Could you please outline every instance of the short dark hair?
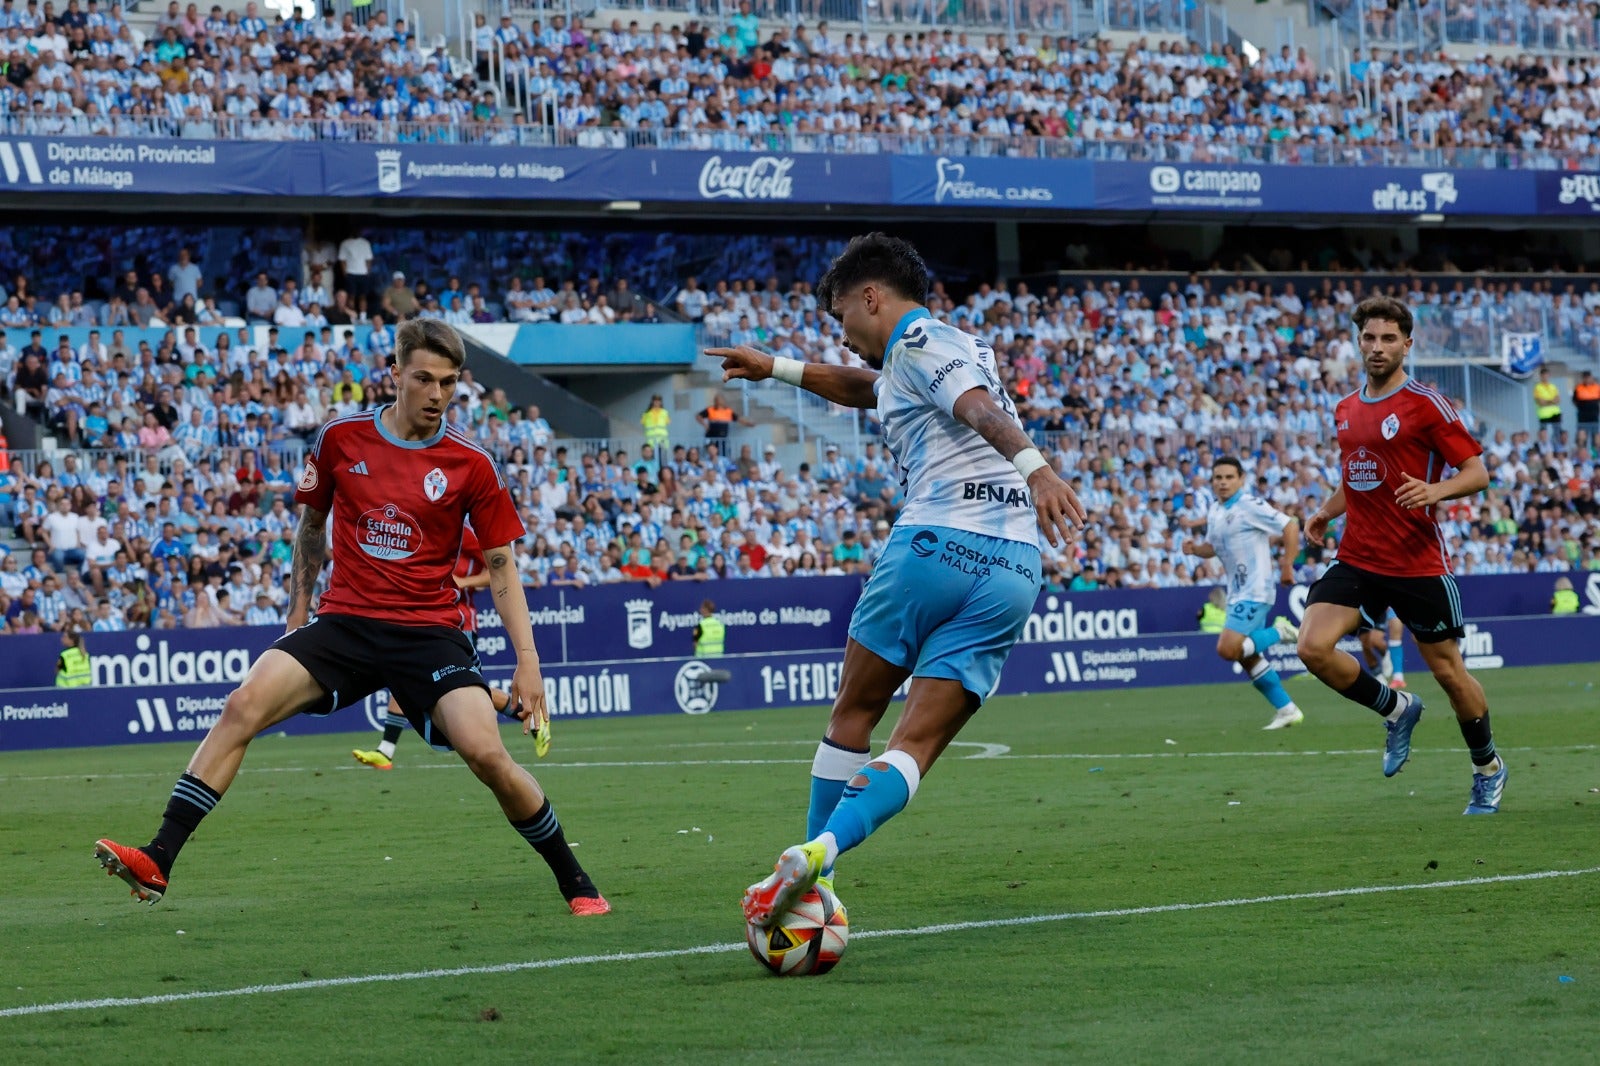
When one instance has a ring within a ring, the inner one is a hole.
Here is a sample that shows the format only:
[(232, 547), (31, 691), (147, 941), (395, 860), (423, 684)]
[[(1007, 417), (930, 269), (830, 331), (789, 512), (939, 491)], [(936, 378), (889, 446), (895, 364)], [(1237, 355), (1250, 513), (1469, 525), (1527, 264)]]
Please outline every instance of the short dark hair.
[(1412, 335), (1413, 325), (1413, 316), (1409, 308), (1404, 302), (1385, 296), (1372, 296), (1362, 301), (1354, 311), (1352, 318), (1358, 330), (1363, 330), (1368, 321), (1375, 319), (1394, 322), (1407, 339)]
[(1215, 458), (1212, 464), (1212, 469), (1223, 466), (1232, 466), (1241, 478), (1244, 476), (1244, 472), (1241, 461), (1235, 457), (1227, 456)]
[(466, 360), (464, 344), (458, 332), (451, 326), (441, 321), (432, 319), (413, 319), (404, 323), (396, 333), (395, 348), (397, 364), (404, 366), (414, 351), (428, 351), (448, 359), (458, 371), (462, 368)]
[(819, 308), (834, 316), (833, 301), (842, 293), (868, 282), (880, 282), (902, 297), (919, 304), (926, 304), (929, 272), (921, 256), (910, 242), (877, 231), (853, 238), (819, 281), (816, 292)]

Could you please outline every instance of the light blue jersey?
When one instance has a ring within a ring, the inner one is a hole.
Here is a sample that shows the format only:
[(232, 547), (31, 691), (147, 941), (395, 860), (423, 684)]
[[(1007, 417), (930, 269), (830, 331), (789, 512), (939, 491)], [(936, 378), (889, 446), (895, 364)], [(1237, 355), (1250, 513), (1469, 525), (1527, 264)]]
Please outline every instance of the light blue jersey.
[(983, 437), (951, 415), (956, 398), (972, 388), (985, 388), (1014, 421), (1015, 408), (999, 383), (992, 350), (986, 343), (934, 320), (921, 308), (902, 319), (888, 345), (877, 394), (885, 442), (901, 474), (907, 501), (851, 617), (850, 636), (869, 651), (917, 676), (954, 679), (981, 701), (996, 688), (1001, 668), (1022, 631), (1038, 594), (1041, 568), (1035, 511), (1025, 481)]
[(932, 318), (926, 310), (918, 309), (902, 318), (885, 351), (883, 371), (876, 387), (884, 441), (901, 475), (906, 501), (898, 522), (905, 525), (922, 524), (959, 529), (1038, 547), (1037, 520), (1030, 491), (1014, 467), (975, 431), (952, 416), (954, 402), (968, 390), (982, 387), (1021, 429), (1013, 403), (999, 382), (993, 350), (987, 342)]
[(1260, 498), (1241, 491), (1227, 501), (1213, 503), (1208, 514), (1205, 540), (1213, 547), (1226, 575), (1229, 605), (1244, 602), (1271, 604), (1276, 598), (1276, 583), (1270, 538), (1282, 534), (1291, 519)]

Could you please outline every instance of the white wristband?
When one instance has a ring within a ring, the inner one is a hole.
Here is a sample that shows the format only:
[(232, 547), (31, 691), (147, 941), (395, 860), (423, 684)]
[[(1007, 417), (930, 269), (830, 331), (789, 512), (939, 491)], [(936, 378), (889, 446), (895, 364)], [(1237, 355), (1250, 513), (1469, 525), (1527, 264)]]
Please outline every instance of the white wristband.
[(1048, 465), (1047, 461), (1036, 447), (1029, 447), (1018, 453), (1012, 460), (1013, 465), (1026, 482), (1033, 472)]
[(775, 379), (797, 387), (801, 385), (803, 371), (805, 364), (801, 361), (787, 357), (778, 356), (774, 358), (771, 376)]

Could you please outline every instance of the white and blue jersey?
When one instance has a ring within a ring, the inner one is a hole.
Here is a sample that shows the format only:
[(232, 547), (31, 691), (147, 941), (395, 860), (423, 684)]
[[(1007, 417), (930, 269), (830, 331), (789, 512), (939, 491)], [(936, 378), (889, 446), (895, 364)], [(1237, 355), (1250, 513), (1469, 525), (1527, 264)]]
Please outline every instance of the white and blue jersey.
[(920, 308), (901, 319), (886, 349), (883, 374), (875, 385), (886, 444), (900, 474), (906, 502), (851, 617), (850, 637), (871, 652), (916, 676), (955, 680), (981, 701), (995, 689), (1004, 663), (1028, 619), (1039, 590), (1041, 564), (1034, 507), (1024, 479), (978, 433), (952, 416), (955, 399), (972, 388), (985, 388), (1014, 421), (1015, 408), (999, 384), (992, 351), (986, 343), (936, 321)]
[(1276, 598), (1276, 584), (1270, 537), (1281, 535), (1291, 520), (1264, 500), (1241, 490), (1228, 500), (1214, 502), (1209, 509), (1205, 539), (1213, 548), (1224, 569), (1227, 584), (1228, 614), (1227, 628), (1246, 633), (1260, 629)]
[(972, 388), (983, 388), (1021, 429), (1014, 405), (999, 382), (994, 353), (987, 342), (937, 320), (921, 309), (902, 318), (885, 352), (883, 371), (876, 388), (884, 441), (900, 472), (905, 498), (900, 524), (925, 523), (980, 533), (1038, 547), (1037, 520), (1031, 496), (1021, 475), (983, 437), (953, 416), (954, 401)]

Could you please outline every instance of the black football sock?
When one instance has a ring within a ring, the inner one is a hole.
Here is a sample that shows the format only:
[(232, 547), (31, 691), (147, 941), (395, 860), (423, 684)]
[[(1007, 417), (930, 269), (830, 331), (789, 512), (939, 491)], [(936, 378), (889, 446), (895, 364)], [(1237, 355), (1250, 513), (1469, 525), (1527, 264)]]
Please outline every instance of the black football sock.
[(214, 808), (221, 796), (198, 778), (185, 772), (175, 784), (167, 805), (160, 830), (145, 850), (150, 854), (164, 875), (170, 875), (171, 867), (179, 852), (202, 819)]
[(596, 898), (600, 894), (577, 860), (566, 840), (551, 804), (547, 798), (537, 814), (523, 821), (511, 821), (512, 826), (539, 854), (551, 869), (557, 880), (559, 889), (567, 900), (582, 897)]
[(1338, 690), (1340, 695), (1373, 710), (1381, 716), (1387, 718), (1395, 709), (1398, 698), (1397, 693), (1371, 674), (1361, 671), (1353, 684), (1346, 688)]
[(1470, 720), (1458, 720), (1459, 728), (1468, 747), (1472, 762), (1475, 768), (1491, 767), (1495, 762), (1497, 755), (1487, 711), (1482, 718)]

